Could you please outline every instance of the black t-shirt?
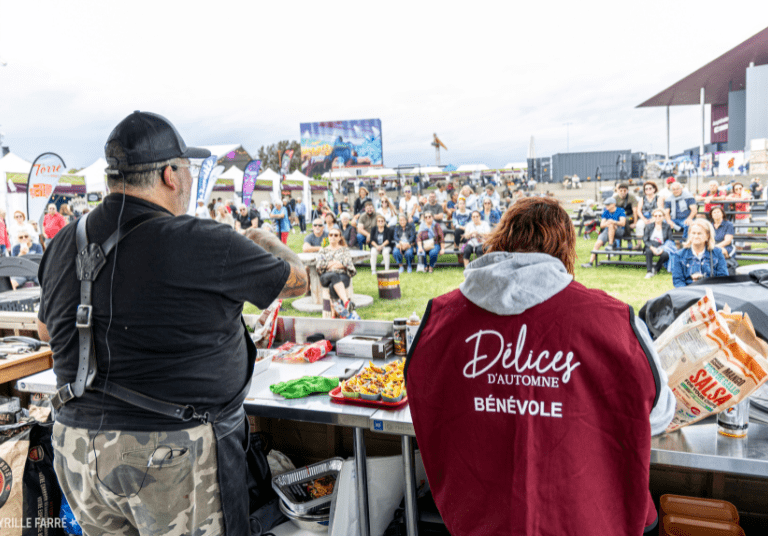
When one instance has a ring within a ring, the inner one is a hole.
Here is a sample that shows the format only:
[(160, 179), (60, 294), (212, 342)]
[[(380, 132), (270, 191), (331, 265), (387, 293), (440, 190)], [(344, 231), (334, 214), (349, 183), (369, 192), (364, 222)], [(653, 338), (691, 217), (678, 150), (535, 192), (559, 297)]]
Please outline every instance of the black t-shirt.
[[(374, 228), (371, 233), (371, 242), (374, 242), (378, 245), (382, 245), (385, 241), (390, 240), (391, 241), (390, 230), (386, 225), (383, 230), (379, 231), (378, 227)], [(391, 246), (391, 242), (389, 245), (387, 246)]]
[(261, 223), (258, 212), (249, 208), (245, 216), (238, 211), (234, 214), (235, 219), (240, 222), (241, 229), (245, 230), (250, 228), (253, 224), (250, 222), (255, 219), (259, 227)]
[[(93, 333), (99, 376), (122, 386), (168, 402), (193, 405), (199, 412), (230, 402), (248, 380), (245, 334), (240, 319), (245, 300), (265, 309), (280, 293), (291, 271), (287, 261), (276, 258), (225, 224), (188, 216), (172, 217), (156, 218), (140, 226), (115, 247), (93, 285)], [(79, 357), (75, 313), (80, 300), (80, 285), (75, 272), (76, 245), (75, 240), (76, 223), (63, 228), (50, 243), (40, 264), (41, 302), (38, 316), (50, 333), (58, 386), (74, 381)], [(195, 420), (186, 423), (136, 408), (102, 393), (87, 390), (83, 397), (68, 402), (57, 414), (57, 420), (67, 425), (93, 429), (99, 428), (103, 409), (103, 429), (134, 430), (180, 429), (199, 424)], [(102, 244), (116, 228), (123, 195), (111, 194), (87, 219), (89, 242)], [(143, 212), (168, 211), (139, 198), (126, 195), (122, 224)], [(110, 319), (110, 287), (112, 294), (112, 321), (106, 346), (106, 329)]]

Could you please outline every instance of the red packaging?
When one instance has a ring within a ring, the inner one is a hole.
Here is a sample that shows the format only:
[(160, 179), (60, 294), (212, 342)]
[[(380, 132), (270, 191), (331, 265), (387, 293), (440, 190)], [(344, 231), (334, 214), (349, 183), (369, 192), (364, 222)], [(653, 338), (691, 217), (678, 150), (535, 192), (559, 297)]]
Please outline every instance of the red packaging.
[(279, 353), (273, 358), (273, 361), (288, 363), (313, 363), (323, 358), (331, 351), (332, 347), (331, 343), (325, 339), (311, 344), (300, 344), (288, 342), (277, 348)]

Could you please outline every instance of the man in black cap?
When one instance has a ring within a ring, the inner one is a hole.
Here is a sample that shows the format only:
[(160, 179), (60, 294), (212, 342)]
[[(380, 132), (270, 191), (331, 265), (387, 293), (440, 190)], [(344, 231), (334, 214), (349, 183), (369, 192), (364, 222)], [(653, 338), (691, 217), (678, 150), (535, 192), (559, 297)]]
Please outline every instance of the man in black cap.
[(207, 158), (209, 150), (188, 148), (172, 124), (160, 115), (135, 111), (111, 132), (105, 147), (110, 194), (93, 212), (61, 230), (44, 255), (38, 272), (42, 288), (38, 323), (41, 339), (49, 339), (54, 353), (58, 390), (52, 401), (58, 412), (54, 428), (55, 468), (62, 488), (85, 534), (220, 535), (249, 535), (245, 453), (247, 422), (242, 404), (248, 389), (256, 350), (240, 318), (245, 300), (264, 310), (276, 298), (303, 295), (308, 280), (302, 262), (271, 233), (252, 228), (245, 237), (212, 220), (186, 216), (192, 183), (190, 158)]

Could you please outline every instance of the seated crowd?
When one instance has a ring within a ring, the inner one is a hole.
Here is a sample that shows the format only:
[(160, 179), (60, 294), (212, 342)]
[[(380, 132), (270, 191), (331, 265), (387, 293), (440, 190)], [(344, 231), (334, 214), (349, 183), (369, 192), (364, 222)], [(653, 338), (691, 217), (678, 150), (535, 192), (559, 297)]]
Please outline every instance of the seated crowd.
[[(328, 232), (334, 228), (340, 229), (347, 247), (370, 251), (371, 270), (375, 275), (379, 257), (382, 257), (385, 270), (389, 269), (392, 256), (400, 272), (413, 272), (413, 261), (417, 259), (419, 272), (433, 273), (439, 254), (456, 253), (465, 267), (473, 256), (482, 256), (485, 237), (499, 224), (503, 211), (525, 194), (510, 180), (501, 197), (492, 183), (484, 186), (478, 195), (470, 184), (454, 186), (449, 190), (444, 182), (439, 182), (436, 189), (421, 197), (414, 194), (414, 186), (405, 185), (400, 198), (393, 201), (382, 187), (373, 200), (367, 187), (361, 186), (352, 204), (348, 195), (338, 196), (340, 200), (332, 208), (321, 200), (310, 210), (314, 216), (312, 230), (305, 238), (302, 250), (306, 252), (317, 252), (327, 243)], [(449, 251), (446, 237), (451, 235), (453, 239)]]
[[(592, 268), (596, 262), (597, 251), (604, 247), (605, 252), (623, 253), (627, 250), (620, 245), (623, 239), (637, 244), (636, 248), (645, 254), (646, 278), (654, 277), (665, 265), (672, 274), (675, 286), (684, 286), (698, 279), (728, 274), (727, 259), (733, 258), (736, 252), (735, 236), (748, 234), (751, 220), (751, 199), (758, 199), (764, 190), (758, 179), (753, 179), (748, 190), (742, 183), (735, 180), (726, 185), (713, 180), (708, 183), (706, 192), (696, 196), (671, 177), (666, 180), (666, 188), (660, 191), (654, 181), (646, 181), (642, 186), (643, 193), (639, 198), (630, 192), (627, 183), (618, 184), (613, 195), (605, 200), (604, 209), (599, 219), (599, 234), (588, 263), (581, 264), (583, 268)], [(699, 204), (703, 204), (703, 212), (699, 212)], [(695, 227), (696, 236), (689, 235)]]

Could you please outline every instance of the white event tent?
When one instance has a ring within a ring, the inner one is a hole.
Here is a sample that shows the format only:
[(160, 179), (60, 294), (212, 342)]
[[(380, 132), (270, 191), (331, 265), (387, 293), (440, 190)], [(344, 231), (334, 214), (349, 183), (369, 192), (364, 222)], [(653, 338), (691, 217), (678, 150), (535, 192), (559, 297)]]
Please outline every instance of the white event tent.
[(89, 166), (74, 174), (74, 175), (84, 177), (86, 189), (86, 193), (94, 192), (107, 193), (106, 180), (106, 173), (105, 171), (108, 165), (105, 159), (100, 157), (99, 159)]
[(305, 207), (311, 208), (312, 204), (311, 199), (311, 190), (309, 182), (311, 179), (300, 171), (297, 168), (294, 172), (287, 176), (287, 180), (298, 181), (302, 181), (303, 186), (302, 191), (302, 199)]
[(487, 165), (483, 164), (469, 164), (467, 165), (461, 165), (457, 168), (456, 172), (474, 172), (487, 170), (491, 169)]
[(322, 178), (329, 179), (353, 178), (356, 175), (354, 175), (348, 171), (344, 170), (335, 170), (327, 172), (322, 174)]
[(226, 171), (221, 174), (218, 178), (218, 180), (233, 180), (234, 188), (234, 192), (242, 192), (242, 188), (244, 172), (235, 166), (232, 166)]
[(281, 178), (279, 174), (274, 171), (270, 168), (266, 168), (257, 178), (257, 180), (261, 180), (272, 181), (272, 201), (274, 202), (281, 199)]
[(423, 167), (416, 167), (407, 172), (413, 174), (420, 174), (441, 173), (442, 169), (438, 167), (432, 166), (427, 166)]
[(393, 175), (397, 174), (396, 170), (388, 168), (371, 168), (362, 176), (367, 177), (381, 177)]
[(7, 213), (10, 214), (16, 210), (22, 210), (26, 215), (26, 194), (16, 193), (15, 187), (9, 180), (6, 173), (20, 173), (27, 174), (30, 172), (32, 163), (23, 159), (11, 152), (10, 152), (0, 160), (0, 181), (2, 181), (2, 186), (0, 186), (0, 206), (6, 208)]

